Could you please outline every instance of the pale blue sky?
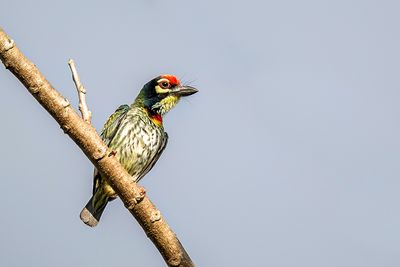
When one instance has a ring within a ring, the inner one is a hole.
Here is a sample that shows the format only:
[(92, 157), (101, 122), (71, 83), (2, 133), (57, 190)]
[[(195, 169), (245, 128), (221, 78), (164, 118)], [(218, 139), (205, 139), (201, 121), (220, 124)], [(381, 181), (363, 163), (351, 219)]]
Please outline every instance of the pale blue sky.
[[(56, 1), (0, 1), (0, 23), (26, 55), (36, 64), (52, 84), (76, 106), (77, 99), (67, 63), (73, 57), (88, 93), (88, 103), (93, 113), (93, 124), (98, 130), (118, 105), (132, 102), (143, 84), (161, 73), (173, 73), (200, 89), (199, 93), (182, 101), (165, 119), (165, 127), (170, 137), (168, 147), (156, 166), (141, 183), (180, 239), (197, 266), (352, 267), (400, 267), (400, 104), (400, 33), (400, 4), (396, 1), (176, 1)], [(2, 128), (3, 151), (0, 155), (2, 182), (0, 198), (0, 266), (164, 266), (163, 259), (119, 200), (110, 203), (97, 229), (87, 228), (77, 216), (91, 194), (92, 166), (81, 152), (11, 74), (3, 68), (0, 73)]]

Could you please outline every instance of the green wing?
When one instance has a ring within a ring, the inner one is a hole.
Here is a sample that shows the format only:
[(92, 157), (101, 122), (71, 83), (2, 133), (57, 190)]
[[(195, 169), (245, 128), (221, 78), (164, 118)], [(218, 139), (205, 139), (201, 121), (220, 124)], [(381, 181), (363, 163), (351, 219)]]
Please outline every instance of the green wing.
[(153, 158), (148, 164), (145, 168), (143, 172), (138, 178), (136, 181), (137, 182), (138, 182), (153, 168), (155, 164), (158, 160), (165, 149), (168, 142), (168, 135), (165, 131), (164, 133), (162, 141), (162, 142), (156, 154)]
[[(115, 135), (121, 123), (126, 116), (126, 115), (130, 108), (129, 105), (121, 105), (108, 119), (104, 125), (102, 130), (101, 131), (100, 136), (106, 145), (108, 146)], [(94, 173), (93, 192), (93, 196), (96, 190), (99, 185), (100, 181), (101, 178), (99, 173), (95, 167)]]
[(127, 113), (130, 108), (129, 105), (121, 105), (108, 119), (104, 125), (102, 130), (101, 131), (100, 136), (107, 146), (108, 146), (115, 135), (119, 127), (121, 122), (125, 117)]

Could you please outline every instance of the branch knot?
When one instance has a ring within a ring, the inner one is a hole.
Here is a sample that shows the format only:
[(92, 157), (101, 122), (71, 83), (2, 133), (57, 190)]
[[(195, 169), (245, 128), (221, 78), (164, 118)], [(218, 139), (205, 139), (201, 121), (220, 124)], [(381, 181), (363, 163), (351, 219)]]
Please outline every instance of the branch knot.
[(96, 153), (93, 155), (95, 160), (98, 161), (102, 160), (108, 153), (107, 154), (108, 148), (103, 146), (104, 147), (100, 147), (96, 149)]
[(153, 211), (150, 217), (150, 221), (153, 223), (157, 221), (161, 220), (162, 216), (161, 218), (161, 214), (159, 210), (154, 210), (156, 211)]
[(62, 105), (64, 109), (65, 108), (66, 108), (70, 106), (70, 102), (65, 98), (64, 97)]
[(13, 39), (12, 39), (7, 36), (7, 42), (3, 43), (2, 49), (0, 50), (4, 50), (1, 52), (5, 52), (8, 51), (13, 48), (14, 48), (15, 44)]
[(179, 266), (181, 264), (181, 260), (182, 256), (180, 252), (180, 255), (169, 259), (168, 262), (169, 265), (172, 266)]

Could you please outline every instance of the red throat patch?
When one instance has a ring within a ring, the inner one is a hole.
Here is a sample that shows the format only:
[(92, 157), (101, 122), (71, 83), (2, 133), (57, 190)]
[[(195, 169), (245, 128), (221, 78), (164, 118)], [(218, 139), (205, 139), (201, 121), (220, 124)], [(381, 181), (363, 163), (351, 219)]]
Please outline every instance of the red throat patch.
[(176, 76), (168, 74), (164, 74), (166, 75), (161, 75), (162, 78), (168, 79), (171, 85), (174, 86), (179, 85), (180, 83), (179, 79), (176, 78)]
[(156, 113), (151, 115), (150, 114), (150, 118), (153, 122), (154, 123), (158, 126), (161, 126), (163, 121), (162, 118), (162, 116), (160, 114)]

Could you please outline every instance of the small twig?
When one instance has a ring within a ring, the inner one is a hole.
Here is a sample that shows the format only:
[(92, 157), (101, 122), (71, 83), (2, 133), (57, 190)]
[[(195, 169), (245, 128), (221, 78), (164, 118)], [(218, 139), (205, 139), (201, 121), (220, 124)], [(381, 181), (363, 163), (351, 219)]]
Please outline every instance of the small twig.
[(84, 87), (81, 83), (76, 67), (74, 62), (71, 58), (68, 62), (69, 67), (70, 67), (74, 83), (78, 92), (79, 100), (79, 109), (81, 113), (82, 117), (83, 120), (89, 124), (91, 124), (91, 116), (92, 116), (91, 112), (88, 108), (86, 101), (86, 91)]

